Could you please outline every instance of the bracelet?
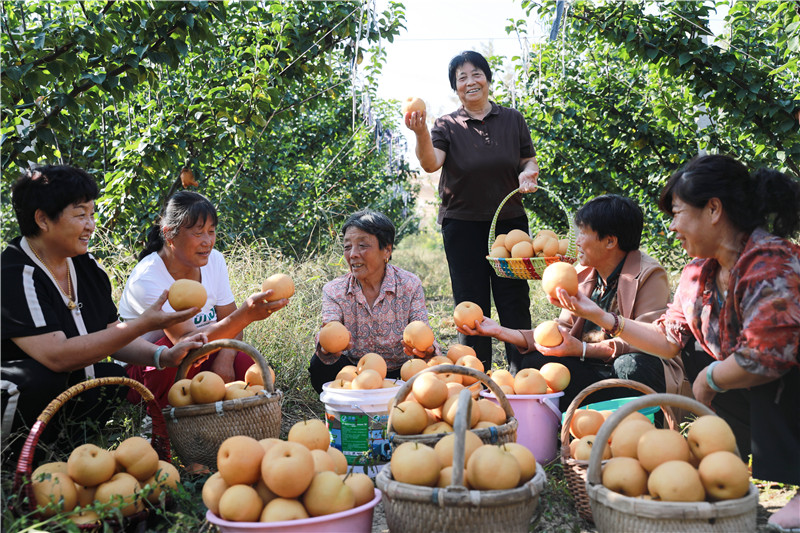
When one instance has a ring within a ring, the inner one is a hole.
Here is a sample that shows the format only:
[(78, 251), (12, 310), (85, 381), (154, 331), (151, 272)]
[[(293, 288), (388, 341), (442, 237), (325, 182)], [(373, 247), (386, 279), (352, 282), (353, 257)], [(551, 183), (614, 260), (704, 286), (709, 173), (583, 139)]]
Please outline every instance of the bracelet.
[(580, 359), (581, 361), (585, 361), (586, 351), (587, 347), (587, 343), (584, 341), (582, 341), (582, 354)]
[(620, 316), (620, 325), (619, 329), (614, 336), (617, 337), (619, 337), (622, 333), (624, 329), (625, 325), (625, 321), (624, 317)]
[(614, 319), (614, 324), (610, 330), (604, 329), (603, 330), (604, 333), (611, 337), (616, 337), (621, 333), (620, 322), (621, 317), (617, 314), (613, 312), (609, 312)]
[(711, 389), (718, 393), (723, 393), (728, 391), (720, 387), (714, 382), (713, 377), (713, 370), (716, 365), (721, 362), (717, 360), (711, 363), (707, 368), (706, 373), (706, 380), (708, 384)]
[(167, 346), (161, 345), (156, 348), (156, 349), (153, 355), (153, 359), (154, 367), (158, 370), (162, 370), (165, 368), (160, 365), (160, 358), (163, 351), (167, 349)]

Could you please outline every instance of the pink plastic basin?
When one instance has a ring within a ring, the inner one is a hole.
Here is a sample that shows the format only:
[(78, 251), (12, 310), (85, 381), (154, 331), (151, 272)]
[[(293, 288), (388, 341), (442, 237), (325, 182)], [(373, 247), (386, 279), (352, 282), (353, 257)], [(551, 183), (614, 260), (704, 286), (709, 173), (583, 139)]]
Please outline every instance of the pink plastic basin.
[[(564, 395), (564, 391), (546, 394), (532, 395), (506, 395), (519, 424), (517, 431), (517, 442), (528, 448), (533, 454), (538, 463), (545, 465), (554, 460), (557, 456), (559, 440), (559, 428), (562, 416), (558, 406), (558, 398)], [(495, 397), (490, 391), (482, 391), (480, 395), (498, 403)]]
[(312, 518), (289, 521), (267, 523), (255, 522), (235, 522), (223, 520), (208, 510), (205, 518), (211, 523), (217, 526), (222, 533), (235, 533), (244, 532), (248, 533), (265, 532), (312, 533), (371, 533), (374, 507), (381, 501), (381, 492), (376, 488), (374, 492), (374, 498), (369, 502), (361, 506), (342, 512)]

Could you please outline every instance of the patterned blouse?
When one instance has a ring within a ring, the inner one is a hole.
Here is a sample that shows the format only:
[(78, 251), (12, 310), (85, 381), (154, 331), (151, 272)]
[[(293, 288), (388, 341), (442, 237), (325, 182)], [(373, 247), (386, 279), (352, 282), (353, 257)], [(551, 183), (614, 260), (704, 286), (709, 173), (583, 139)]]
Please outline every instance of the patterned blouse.
[[(401, 342), (405, 327), (414, 320), (420, 320), (428, 324), (428, 316), (423, 289), (420, 279), (412, 273), (388, 264), (379, 294), (372, 307), (368, 305), (360, 285), (351, 272), (327, 283), (323, 288), (322, 325), (332, 321), (339, 321), (350, 331), (354, 349), (344, 353), (354, 364), (366, 353), (373, 352), (380, 354), (386, 361), (389, 371), (398, 368), (409, 358), (404, 352)], [(333, 364), (338, 358), (321, 353), (317, 341), (317, 355), (324, 364)], [(439, 349), (436, 345), (436, 353), (439, 354)]]
[(728, 293), (718, 301), (715, 278), (719, 265), (715, 259), (697, 259), (688, 264), (683, 270), (674, 299), (663, 316), (657, 322), (670, 340), (684, 346), (694, 336), (706, 352), (721, 361), (732, 354), (741, 367), (751, 373), (777, 378), (789, 371), (794, 366), (799, 366), (798, 351), (800, 344), (800, 246), (770, 234), (761, 229), (755, 229), (752, 233), (731, 272)]

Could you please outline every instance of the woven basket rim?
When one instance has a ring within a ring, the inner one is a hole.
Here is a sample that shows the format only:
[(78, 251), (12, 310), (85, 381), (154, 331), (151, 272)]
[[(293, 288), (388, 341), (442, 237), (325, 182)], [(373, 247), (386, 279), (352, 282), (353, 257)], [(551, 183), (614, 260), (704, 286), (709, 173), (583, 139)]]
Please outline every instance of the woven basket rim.
[[(488, 428), (468, 429), (483, 441), (492, 440), (493, 436), (493, 428), (497, 439), (511, 433), (516, 433), (519, 426), (519, 421), (514, 417), (510, 417), (504, 424)], [(433, 441), (437, 441), (446, 436), (452, 434), (451, 432), (443, 433), (415, 434), (405, 435), (392, 432), (387, 433), (390, 443), (416, 442)]]
[(686, 513), (690, 509), (694, 519), (708, 519), (743, 514), (755, 510), (758, 504), (759, 494), (758, 488), (749, 482), (748, 493), (743, 497), (729, 500), (690, 502), (649, 500), (636, 497), (631, 497), (615, 492), (600, 484), (587, 483), (587, 492), (591, 500), (595, 500), (617, 512), (626, 513), (627, 509), (619, 509), (619, 507), (634, 507), (637, 517), (648, 518), (671, 518), (677, 516), (687, 518)]
[[(495, 426), (494, 432), (500, 435), (505, 435), (518, 429), (519, 422), (514, 415), (513, 409), (505, 394), (491, 377), (483, 372), (467, 367), (451, 364), (441, 364), (421, 370), (407, 381), (403, 383), (391, 403), (395, 405), (404, 401), (412, 390), (414, 381), (421, 375), (427, 373), (455, 373), (472, 377), (489, 388), (506, 414), (506, 422), (501, 425)], [(391, 423), (392, 415), (390, 406), (390, 412), (387, 424), (387, 435), (391, 443), (396, 439), (406, 441), (433, 440), (438, 440), (450, 433), (403, 435), (393, 432)], [(468, 429), (480, 437), (492, 438), (492, 428), (482, 428), (477, 430)]]
[(273, 393), (269, 393), (264, 390), (259, 392), (253, 396), (228, 400), (221, 400), (214, 403), (196, 404), (180, 407), (168, 407), (161, 409), (165, 419), (199, 416), (223, 412), (234, 412), (250, 406), (279, 400), (284, 396), (281, 390), (277, 389)]
[[(536, 472), (533, 477), (522, 485), (511, 489), (499, 490), (483, 490), (467, 489), (462, 486), (452, 485), (446, 488), (429, 487), (404, 483), (395, 480), (391, 473), (391, 464), (381, 469), (376, 478), (376, 485), (386, 496), (392, 499), (398, 499), (396, 494), (391, 493), (401, 487), (405, 492), (402, 498), (411, 501), (436, 504), (442, 507), (447, 506), (470, 507), (492, 507), (511, 504), (524, 501), (544, 490), (547, 482), (546, 474), (543, 466), (537, 462)], [(469, 493), (469, 499), (464, 499), (461, 495), (465, 493)]]

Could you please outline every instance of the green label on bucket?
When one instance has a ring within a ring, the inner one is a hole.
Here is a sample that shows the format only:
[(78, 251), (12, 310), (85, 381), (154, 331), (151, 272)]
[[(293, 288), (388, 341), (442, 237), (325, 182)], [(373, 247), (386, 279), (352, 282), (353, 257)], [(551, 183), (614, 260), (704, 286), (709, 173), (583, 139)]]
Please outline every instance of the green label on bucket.
[(343, 453), (347, 456), (357, 456), (369, 451), (369, 417), (365, 415), (353, 415), (343, 414), (340, 416), (341, 428), (341, 438)]
[(381, 414), (371, 416), (364, 414), (331, 411), (326, 412), (326, 419), (331, 437), (331, 446), (335, 447), (342, 451), (349, 464), (365, 464), (365, 460), (369, 463), (386, 463), (391, 457), (391, 447), (386, 437), (386, 428), (389, 415)]

